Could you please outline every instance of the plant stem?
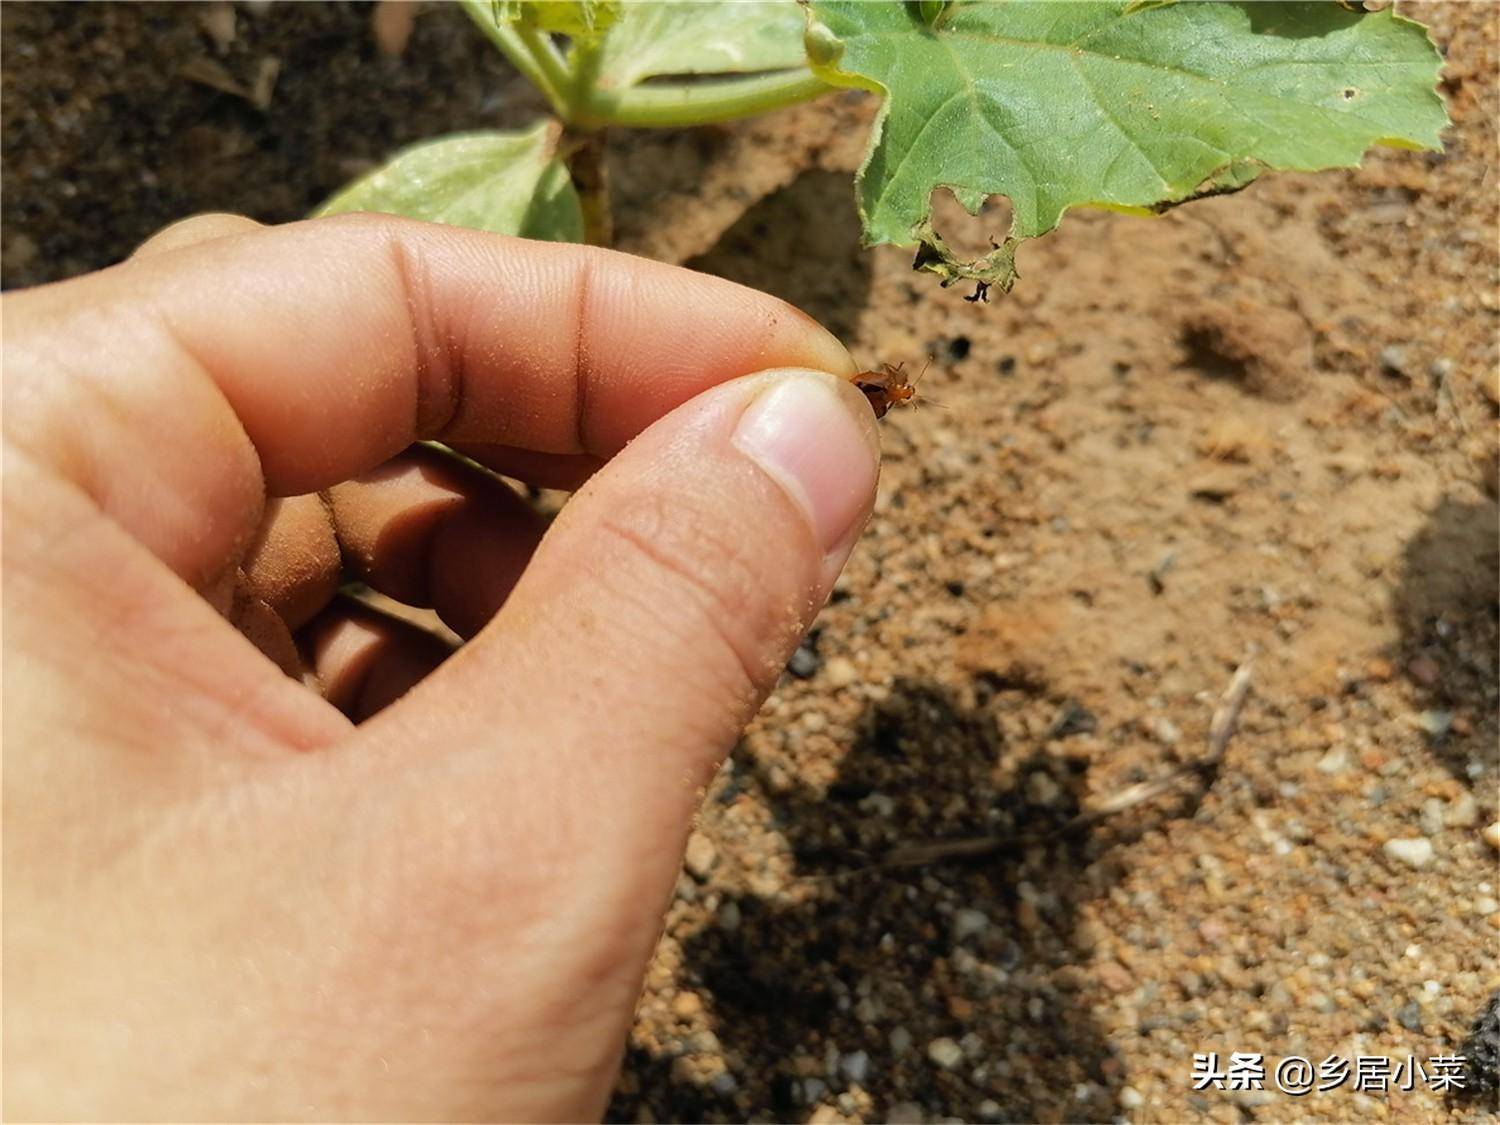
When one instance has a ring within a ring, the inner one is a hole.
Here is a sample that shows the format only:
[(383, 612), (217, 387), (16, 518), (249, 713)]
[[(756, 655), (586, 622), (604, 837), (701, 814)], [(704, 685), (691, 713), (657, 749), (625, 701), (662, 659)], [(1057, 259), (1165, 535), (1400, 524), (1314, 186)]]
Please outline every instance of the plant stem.
[(514, 29), (517, 36), (527, 49), (548, 81), (567, 107), (576, 103), (575, 83), (550, 37), (544, 32), (524, 24), (518, 24)]
[(599, 44), (583, 38), (571, 40), (569, 55), (571, 87), (570, 92), (575, 110), (587, 106), (597, 80), (600, 60)]
[(498, 23), (492, 16), (487, 0), (462, 0), (462, 4), (472, 20), (485, 35), (528, 80), (542, 92), (557, 114), (565, 120), (571, 120), (572, 104), (566, 95), (567, 81), (557, 82), (556, 77), (561, 75), (561, 65), (549, 43), (545, 46), (552, 52), (550, 60), (546, 54), (538, 55), (524, 39), (517, 28), (508, 23)]
[(805, 69), (691, 84), (638, 85), (620, 92), (598, 87), (599, 45), (584, 38), (574, 40), (566, 58), (559, 52), (548, 34), (523, 22), (496, 21), (488, 0), (462, 0), (463, 8), (483, 33), (545, 97), (573, 139), (562, 147), (563, 156), (583, 207), (587, 241), (610, 246), (612, 237), (603, 131), (610, 124), (640, 127), (688, 127), (753, 115), (815, 98), (833, 88)]
[(575, 111), (577, 123), (585, 125), (622, 125), (634, 127), (688, 127), (757, 114), (815, 98), (835, 88), (803, 69), (789, 72), (689, 85), (639, 85), (616, 94), (596, 88), (585, 90)]
[(529, 81), (542, 92), (559, 117), (570, 126), (587, 130), (612, 125), (639, 127), (688, 127), (748, 116), (809, 100), (834, 88), (805, 69), (694, 84), (638, 85), (620, 92), (597, 88), (598, 45), (576, 40), (566, 62), (545, 32), (518, 22), (496, 22), (487, 0), (461, 0), (463, 7), (485, 35)]
[(613, 226), (608, 183), (604, 129), (572, 132), (563, 157), (579, 198), (584, 220), (585, 240), (588, 244), (609, 247), (613, 245)]

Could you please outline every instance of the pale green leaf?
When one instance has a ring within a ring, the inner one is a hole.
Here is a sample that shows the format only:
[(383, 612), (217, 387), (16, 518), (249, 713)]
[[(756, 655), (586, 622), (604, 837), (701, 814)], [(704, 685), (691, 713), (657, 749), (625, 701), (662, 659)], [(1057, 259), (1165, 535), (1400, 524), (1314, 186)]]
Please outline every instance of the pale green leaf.
[(604, 35), (599, 49), (597, 86), (605, 90), (624, 90), (651, 77), (762, 72), (806, 66), (803, 43), (805, 21), (800, 6), (792, 0), (689, 0), (682, 2), (635, 0), (625, 6), (623, 17)]
[[(831, 63), (813, 67), (825, 81), (880, 90), (886, 97), (856, 189), (868, 244), (919, 245), (917, 265), (951, 281), (963, 279), (1010, 288), (1016, 244), (1054, 229), (1069, 206), (1097, 205), (1128, 210), (1157, 210), (1198, 197), (1241, 189), (1265, 169), (1311, 170), (1355, 166), (1371, 144), (1437, 149), (1447, 116), (1434, 87), (1441, 60), (1421, 25), (1386, 12), (1358, 15), (1330, 2), (1052, 2), (950, 3), (930, 26), (920, 4), (811, 0), (809, 21)], [(995, 252), (976, 262), (958, 262), (932, 230), (930, 196), (944, 185), (973, 213), (989, 194), (1006, 194), (1013, 205), (1014, 226)]]
[(556, 241), (583, 241), (583, 222), (579, 199), (567, 171), (555, 152), (559, 130), (555, 122), (544, 122), (526, 132), (477, 132), (451, 135), (409, 147), (329, 200), (317, 213), (323, 215), (362, 211), (388, 213), (486, 231)]

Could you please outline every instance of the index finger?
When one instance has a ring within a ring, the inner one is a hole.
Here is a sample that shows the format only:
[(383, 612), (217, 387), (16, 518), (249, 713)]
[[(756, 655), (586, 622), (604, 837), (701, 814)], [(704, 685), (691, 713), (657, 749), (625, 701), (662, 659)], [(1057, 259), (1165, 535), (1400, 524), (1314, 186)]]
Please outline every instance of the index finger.
[(257, 505), (259, 496), (309, 493), (367, 471), (421, 437), (502, 444), (549, 454), (610, 455), (655, 419), (713, 384), (769, 367), (802, 366), (848, 375), (856, 369), (844, 347), (809, 317), (774, 297), (717, 278), (597, 248), (533, 242), (384, 216), (355, 215), (270, 228), (128, 262), (96, 275), (6, 297), (7, 434), (93, 495), (100, 506), (186, 575), (200, 571), (246, 533), (227, 509)]

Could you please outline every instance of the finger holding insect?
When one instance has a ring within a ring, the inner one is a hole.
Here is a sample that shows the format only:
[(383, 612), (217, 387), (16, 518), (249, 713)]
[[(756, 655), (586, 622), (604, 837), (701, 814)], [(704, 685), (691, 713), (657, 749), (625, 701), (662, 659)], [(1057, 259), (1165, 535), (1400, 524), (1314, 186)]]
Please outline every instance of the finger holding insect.
[[(548, 454), (610, 456), (657, 418), (710, 387), (764, 368), (789, 365), (853, 375), (847, 350), (816, 323), (784, 302), (724, 280), (600, 249), (508, 238), (386, 216), (347, 215), (237, 233), (138, 257), (95, 275), (5, 295), (7, 376), (21, 391), (7, 398), (6, 432), (25, 442), (44, 470), (80, 489), (98, 509), (194, 586), (204, 589), (233, 565), (258, 526), (265, 497), (311, 493), (371, 469), (419, 438), (510, 445)], [(59, 335), (75, 341), (64, 356), (49, 345)]]

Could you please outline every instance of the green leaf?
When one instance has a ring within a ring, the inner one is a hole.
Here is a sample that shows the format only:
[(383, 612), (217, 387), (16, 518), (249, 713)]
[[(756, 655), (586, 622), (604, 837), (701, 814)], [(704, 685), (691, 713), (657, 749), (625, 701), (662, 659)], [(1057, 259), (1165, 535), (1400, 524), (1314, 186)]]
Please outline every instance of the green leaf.
[(409, 147), (329, 200), (317, 213), (323, 215), (362, 211), (387, 213), (487, 231), (555, 241), (583, 241), (583, 221), (580, 202), (567, 171), (556, 153), (559, 125), (546, 120), (527, 132), (477, 132), (451, 135)]
[(802, 67), (807, 61), (802, 48), (805, 19), (796, 0), (757, 0), (669, 2), (638, 0), (627, 5), (623, 17), (604, 37), (599, 50), (597, 86), (610, 90), (624, 90), (654, 76), (753, 73)]
[[(857, 195), (867, 244), (919, 245), (916, 267), (938, 273), (945, 285), (963, 279), (1010, 289), (1018, 243), (1054, 229), (1069, 206), (1094, 205), (1134, 211), (1158, 210), (1203, 196), (1241, 189), (1267, 169), (1308, 170), (1356, 166), (1369, 145), (1438, 149), (1447, 115), (1434, 87), (1441, 60), (1421, 25), (1386, 12), (1358, 15), (1330, 2), (1048, 2), (1044, 0), (951, 4), (931, 26), (919, 4), (810, 0), (809, 33), (832, 63), (813, 62), (818, 76), (832, 83), (876, 89), (887, 94), (858, 180)], [(1007, 194), (1015, 213), (1012, 229), (993, 253), (975, 262), (958, 261), (932, 230), (930, 196), (944, 185), (974, 214), (989, 194)]]

